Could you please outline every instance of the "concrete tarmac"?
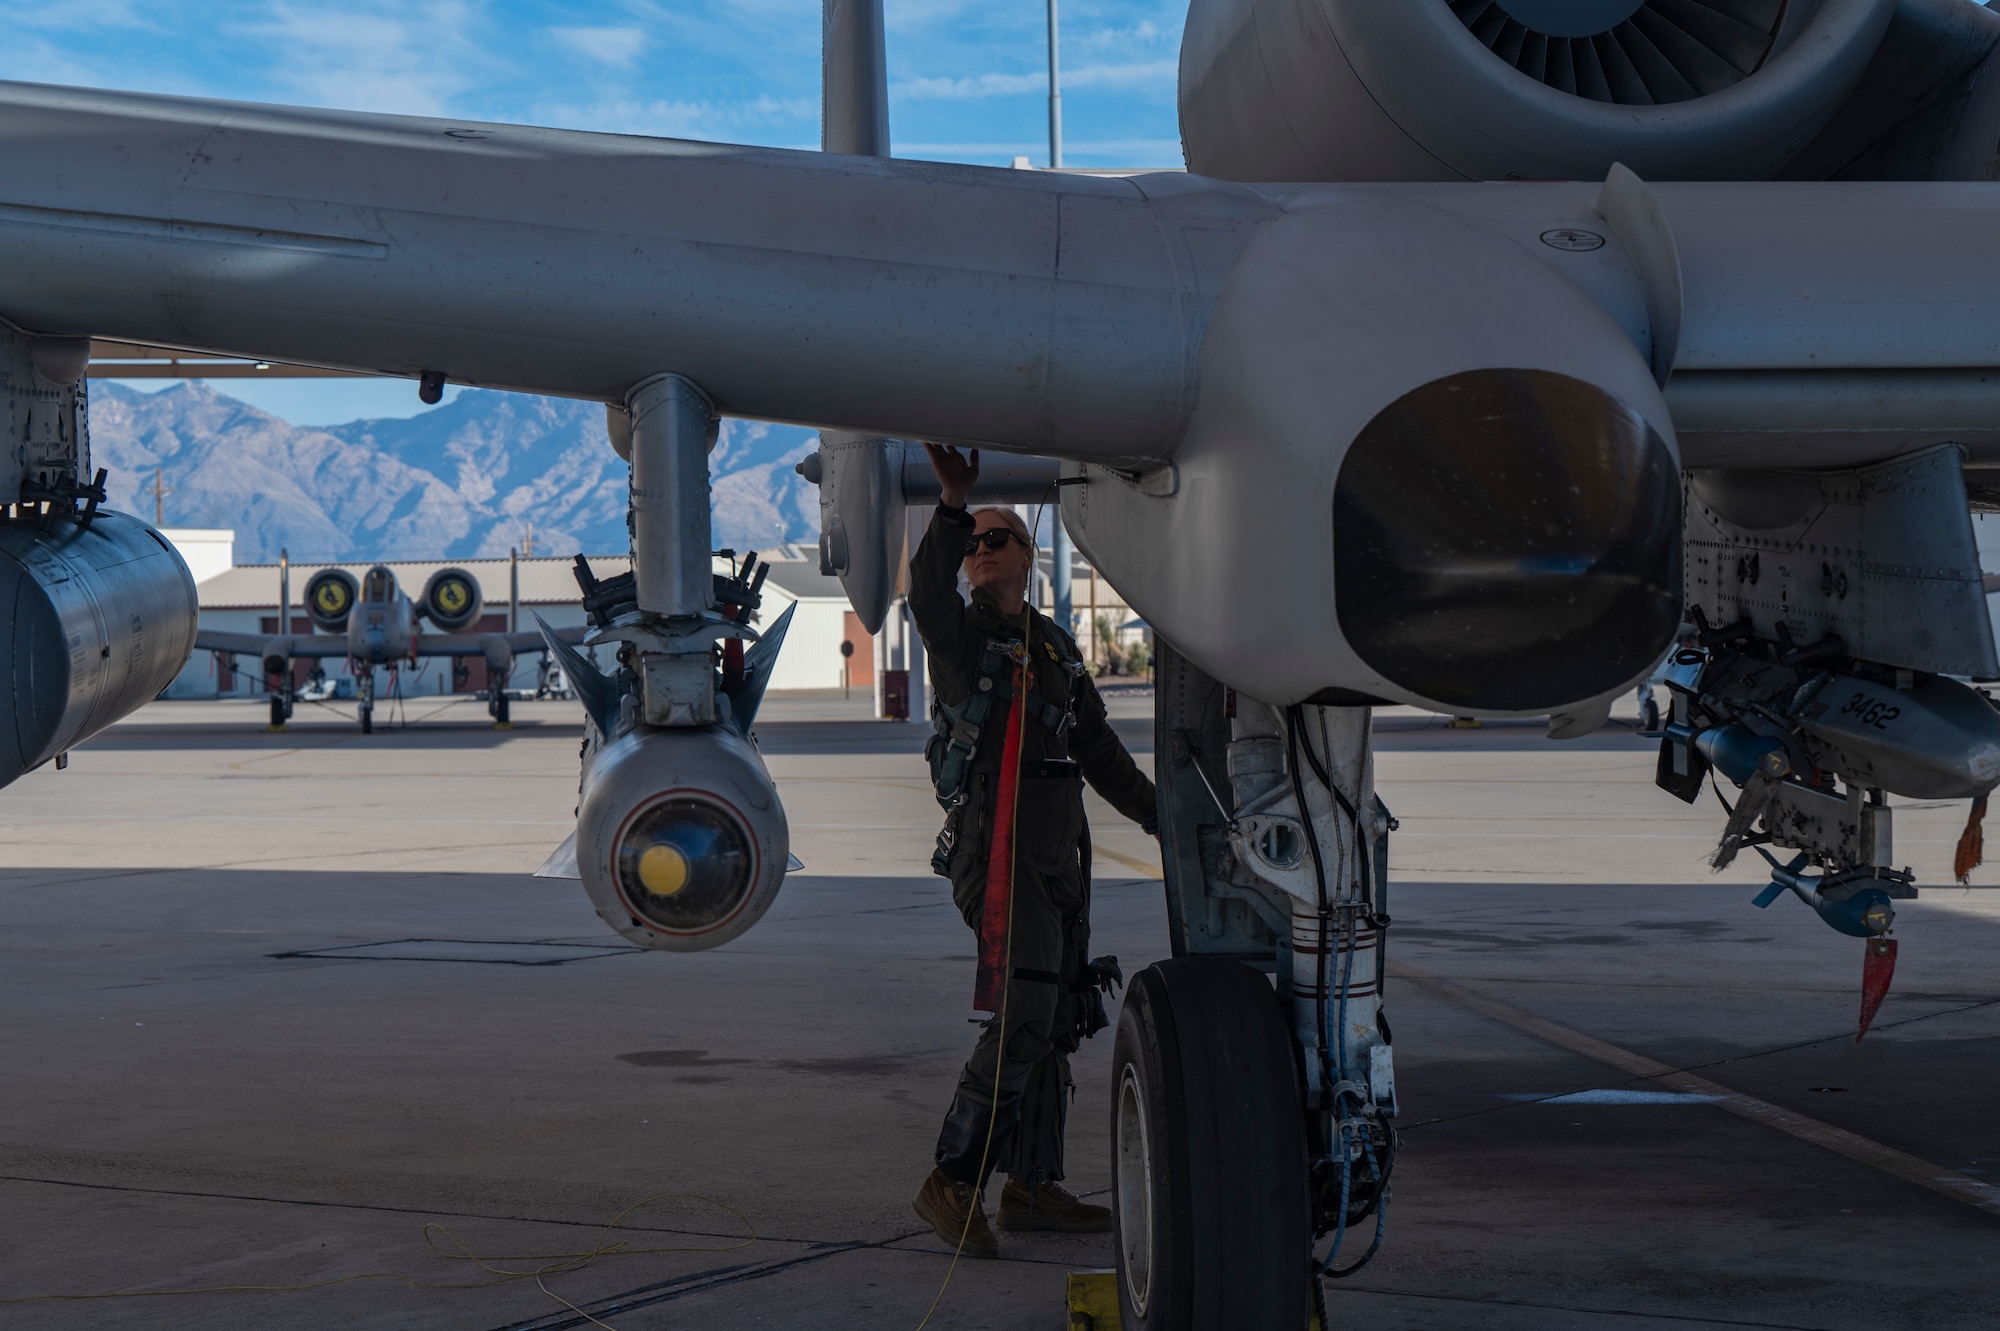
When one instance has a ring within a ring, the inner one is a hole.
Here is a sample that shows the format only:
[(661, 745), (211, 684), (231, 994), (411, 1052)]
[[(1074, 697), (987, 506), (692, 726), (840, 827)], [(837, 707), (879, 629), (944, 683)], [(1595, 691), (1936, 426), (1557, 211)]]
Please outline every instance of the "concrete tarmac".
[[(0, 1301), (5, 1327), (551, 1328), (572, 1326), (918, 1328), (950, 1273), (930, 1327), (1061, 1329), (1065, 1273), (1111, 1263), (1106, 1239), (1002, 1235), (1005, 1261), (959, 1263), (909, 1212), (965, 1051), (974, 942), (926, 865), (939, 818), (919, 758), (924, 727), (867, 722), (862, 701), (775, 699), (759, 729), (804, 863), (761, 926), (723, 950), (683, 957), (632, 950), (596, 920), (577, 883), (529, 876), (570, 827), (580, 729), (573, 704), (517, 704), (515, 730), (493, 731), (478, 702), (410, 704), (408, 726), (361, 737), (337, 707), (302, 707), (289, 734), (264, 734), (262, 704), (159, 703), (0, 796)], [(2000, 1183), (2000, 865), (1943, 887), (1965, 806), (1899, 807), (1896, 844), (1926, 889), (1899, 909), (1900, 971), (1873, 1033), (1853, 1042), (1863, 950), (1788, 897), (1759, 912), (1754, 857), (1713, 876), (1703, 863), (1723, 820), (1713, 801), (1687, 807), (1651, 786), (1653, 751), (1626, 719), (1585, 740), (1551, 744), (1533, 724), (1457, 731), (1411, 712), (1380, 720), (1380, 790), (1402, 824), (1392, 843), (1391, 989), (1404, 1136), (1384, 1248), (1371, 1266), (1328, 1290), (1333, 1325), (1376, 1328), (1990, 1328), (2000, 1323), (2000, 1216), (1880, 1165), (1912, 1158), (1979, 1185)], [(1096, 946), (1135, 968), (1168, 953), (1154, 843), (1093, 798)], [(1101, 1198), (1107, 1185), (1108, 1032), (1083, 1048), (1070, 1136), (1070, 1187)], [(1857, 1159), (1617, 1064), (1628, 1053), (1903, 1154)], [(1150, 696), (1113, 705), (1133, 748), (1150, 762)]]

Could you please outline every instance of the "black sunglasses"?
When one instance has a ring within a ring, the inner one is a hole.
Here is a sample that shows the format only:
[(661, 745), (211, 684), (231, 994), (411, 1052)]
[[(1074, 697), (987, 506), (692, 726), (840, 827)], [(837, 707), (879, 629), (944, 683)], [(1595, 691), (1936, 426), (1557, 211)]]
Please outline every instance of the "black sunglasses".
[(1009, 541), (1020, 539), (1015, 533), (1001, 526), (976, 534), (969, 538), (964, 548), (963, 558), (972, 558), (982, 545), (989, 551), (996, 552), (1004, 549)]

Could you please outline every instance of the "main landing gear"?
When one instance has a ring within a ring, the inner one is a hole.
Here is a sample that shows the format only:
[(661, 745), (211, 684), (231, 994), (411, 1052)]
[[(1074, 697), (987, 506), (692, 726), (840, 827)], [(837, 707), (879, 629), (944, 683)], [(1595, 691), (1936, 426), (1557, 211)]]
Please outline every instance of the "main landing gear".
[(1308, 1174), (1302, 1096), (1285, 1012), (1266, 977), (1242, 963), (1217, 957), (1185, 956), (1160, 963), (1134, 976), (1118, 1023), (1113, 1059), (1112, 1140), (1116, 1166), (1115, 1231), (1123, 1325), (1131, 1331), (1221, 1327), (1306, 1327), (1310, 1303)]
[(269, 723), (266, 729), (271, 732), (284, 732), (287, 728), (287, 723), (293, 711), (293, 698), (288, 677), (280, 686), (269, 694)]
[(1321, 1279), (1349, 1275), (1372, 1257), (1381, 1240), (1396, 1144), (1393, 1063), (1382, 1005), (1388, 814), (1374, 795), (1369, 711), (1360, 706), (1276, 706), (1231, 693), (1163, 642), (1156, 655), (1160, 830), (1173, 956), (1133, 976), (1117, 1026), (1112, 1091), (1115, 1249), (1122, 1323), (1139, 1331), (1217, 1331), (1239, 1327), (1303, 1328), (1315, 1310), (1324, 1319)]
[(506, 691), (504, 679), (496, 677), (491, 679), (488, 686), (487, 709), (494, 722), (494, 729), (509, 729), (513, 727), (510, 718), (510, 699)]

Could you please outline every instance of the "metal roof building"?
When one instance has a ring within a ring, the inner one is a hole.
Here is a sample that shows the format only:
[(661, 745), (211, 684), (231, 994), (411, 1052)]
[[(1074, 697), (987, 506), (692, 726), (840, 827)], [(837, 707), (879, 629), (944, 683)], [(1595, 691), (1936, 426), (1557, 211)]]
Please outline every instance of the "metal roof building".
[[(756, 625), (768, 625), (790, 605), (798, 605), (771, 687), (774, 691), (839, 689), (854, 659), (840, 654), (841, 642), (856, 636), (860, 661), (872, 661), (871, 644), (851, 614), (837, 578), (820, 574), (816, 563), (797, 560), (772, 561)], [(406, 596), (419, 597), (427, 579), (441, 567), (468, 570), (480, 584), (485, 609), (474, 631), (508, 631), (512, 575), (518, 567), (520, 631), (533, 630), (532, 610), (557, 628), (584, 624), (573, 558), (522, 558), (516, 566), (506, 559), (384, 561)], [(196, 584), (203, 628), (254, 634), (279, 632), (280, 566), (274, 563), (230, 566)], [(201, 698), (262, 696), (266, 685), (254, 662), (219, 663), (212, 653), (198, 650), (163, 697)], [(484, 690), (484, 662), (466, 662), (467, 676), (454, 679), (449, 661), (426, 661), (401, 669), (396, 686), (404, 696)], [(315, 573), (334, 566), (358, 576), (373, 565), (367, 560), (336, 563), (299, 563), (289, 566), (292, 633), (313, 632), (303, 609), (304, 588)], [(629, 571), (628, 555), (588, 556), (593, 575), (604, 580)], [(534, 688), (538, 663), (535, 656), (518, 659), (508, 688)], [(347, 674), (345, 662), (327, 661), (329, 676)], [(726, 572), (729, 565), (718, 559), (717, 572)]]

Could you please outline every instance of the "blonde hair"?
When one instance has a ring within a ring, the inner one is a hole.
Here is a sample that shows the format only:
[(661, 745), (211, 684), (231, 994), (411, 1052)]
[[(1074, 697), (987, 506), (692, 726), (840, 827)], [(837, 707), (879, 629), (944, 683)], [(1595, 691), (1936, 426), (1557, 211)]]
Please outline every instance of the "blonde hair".
[(990, 513), (1000, 517), (1030, 551), (1038, 553), (1038, 548), (1025, 520), (1013, 509), (994, 506), (990, 506), (971, 511), (975, 519), (982, 514)]

